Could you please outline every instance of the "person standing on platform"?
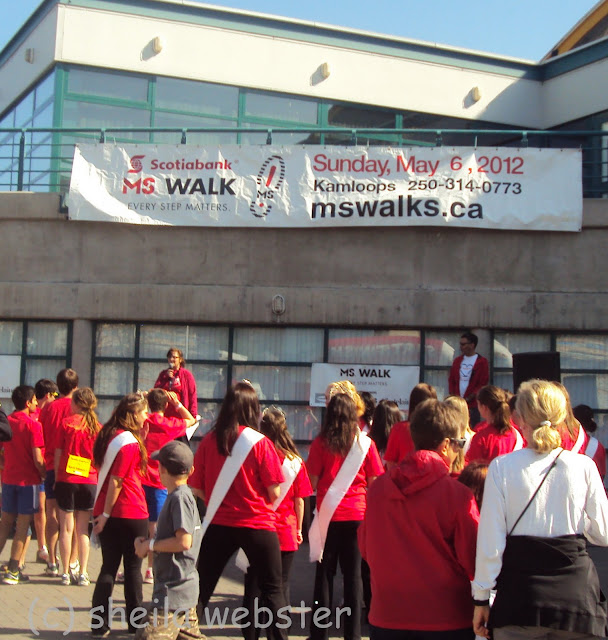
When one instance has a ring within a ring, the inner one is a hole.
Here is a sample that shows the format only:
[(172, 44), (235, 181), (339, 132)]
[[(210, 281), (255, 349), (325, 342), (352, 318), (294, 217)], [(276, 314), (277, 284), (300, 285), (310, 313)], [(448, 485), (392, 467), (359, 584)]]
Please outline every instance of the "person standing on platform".
[(470, 425), (473, 429), (481, 419), (476, 400), (477, 392), (483, 387), (489, 383), (489, 364), (487, 359), (476, 353), (478, 337), (469, 331), (460, 336), (460, 348), (462, 355), (455, 358), (451, 367), (448, 380), (449, 394), (463, 397), (467, 402), (470, 414)]
[[(171, 391), (175, 392), (180, 402), (190, 413), (194, 417), (198, 415), (197, 396), (197, 391), (195, 379), (193, 375), (189, 370), (185, 369), (185, 363), (183, 352), (179, 349), (172, 347), (167, 351), (168, 368), (161, 371), (154, 385), (154, 388), (161, 388), (167, 391)], [(182, 418), (182, 417), (172, 403), (168, 405), (165, 416), (172, 417)]]

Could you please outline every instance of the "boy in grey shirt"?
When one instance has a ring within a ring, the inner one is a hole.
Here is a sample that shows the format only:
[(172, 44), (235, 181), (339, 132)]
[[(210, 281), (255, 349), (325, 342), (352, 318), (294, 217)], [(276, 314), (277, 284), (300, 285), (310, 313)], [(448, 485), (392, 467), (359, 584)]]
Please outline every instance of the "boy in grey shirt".
[(139, 557), (144, 558), (150, 550), (154, 553), (154, 578), (153, 601), (145, 627), (137, 628), (136, 640), (171, 640), (191, 638), (201, 638), (196, 611), (199, 594), (199, 578), (196, 566), (202, 538), (201, 524), (195, 500), (186, 482), (193, 469), (193, 454), (185, 443), (173, 441), (152, 454), (151, 458), (159, 461), (160, 481), (167, 487), (168, 496), (158, 518), (156, 539), (138, 537), (135, 541), (135, 551)]

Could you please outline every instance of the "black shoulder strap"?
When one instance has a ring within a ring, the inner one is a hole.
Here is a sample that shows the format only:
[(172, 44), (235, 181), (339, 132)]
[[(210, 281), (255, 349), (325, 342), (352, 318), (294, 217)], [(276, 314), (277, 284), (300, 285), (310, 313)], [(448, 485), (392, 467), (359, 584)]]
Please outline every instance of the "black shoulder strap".
[(531, 497), (508, 534), (509, 537), (513, 532), (515, 528), (533, 501), (549, 474), (556, 464), (558, 459), (563, 451), (563, 448), (558, 454), (544, 475), (540, 483), (534, 493)]

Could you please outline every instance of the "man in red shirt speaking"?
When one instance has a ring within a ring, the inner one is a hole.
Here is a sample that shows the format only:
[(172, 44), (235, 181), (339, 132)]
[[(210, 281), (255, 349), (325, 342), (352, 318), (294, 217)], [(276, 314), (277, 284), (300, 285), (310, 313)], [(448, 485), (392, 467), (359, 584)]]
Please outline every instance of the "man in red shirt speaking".
[(478, 338), (474, 333), (466, 332), (460, 338), (460, 348), (462, 355), (454, 359), (450, 371), (448, 380), (449, 394), (463, 397), (469, 406), (470, 426), (474, 427), (480, 420), (476, 397), (479, 390), (489, 383), (489, 365), (487, 359), (476, 353)]

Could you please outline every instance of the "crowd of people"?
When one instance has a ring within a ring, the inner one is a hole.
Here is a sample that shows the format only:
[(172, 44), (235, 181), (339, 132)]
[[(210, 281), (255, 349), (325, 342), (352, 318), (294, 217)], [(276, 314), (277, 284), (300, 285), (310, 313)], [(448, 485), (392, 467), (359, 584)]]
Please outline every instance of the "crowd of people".
[[(327, 387), (324, 417), (305, 462), (292, 439), (283, 410), (273, 405), (262, 410), (254, 387), (247, 379), (229, 386), (215, 422), (194, 453), (183, 440), (187, 430), (196, 423), (196, 389), (179, 349), (168, 350), (169, 368), (162, 371), (153, 390), (123, 396), (105, 425), (98, 422), (94, 390), (79, 386), (75, 370), (60, 370), (56, 380), (18, 386), (11, 395), (15, 411), (7, 418), (0, 411), (0, 445), (2, 449), (2, 510), (0, 522), (0, 554), (12, 532), (9, 562), (1, 568), (1, 582), (11, 586), (29, 580), (22, 567), (33, 526), (46, 575), (66, 585), (89, 586), (89, 544), (100, 545), (102, 561), (92, 594), (92, 635), (109, 636), (111, 596), (122, 564), (127, 623), (137, 638), (199, 637), (198, 612), (207, 605), (233, 553), (244, 573), (243, 638), (258, 640), (261, 630), (253, 615), (259, 601), (268, 609), (268, 638), (283, 640), (289, 635), (290, 573), (295, 554), (303, 542), (305, 502), (316, 492), (316, 507), (308, 532), (308, 553), (315, 566), (309, 638), (327, 640), (330, 631), (322, 612), (334, 607), (334, 581), (339, 565), (343, 578), (342, 632), (346, 640), (361, 640), (363, 622), (368, 622), (372, 640), (472, 639), (476, 636), (500, 640), (603, 637), (606, 632), (606, 605), (585, 541), (608, 547), (608, 502), (602, 481), (606, 472), (605, 449), (591, 433), (598, 427), (588, 406), (571, 407), (566, 389), (557, 383), (533, 379), (521, 385), (516, 396), (488, 383), (469, 393), (484, 375), (484, 365), (467, 353), (451, 371), (451, 394), (442, 401), (433, 387), (423, 382), (411, 389), (407, 421), (394, 402), (359, 393), (349, 380), (336, 381)], [(131, 614), (143, 604), (143, 582), (154, 582), (154, 596), (145, 625), (136, 625)], [(178, 619), (153, 614), (167, 603)], [(465, 333), (460, 349), (471, 351), (475, 337)]]

